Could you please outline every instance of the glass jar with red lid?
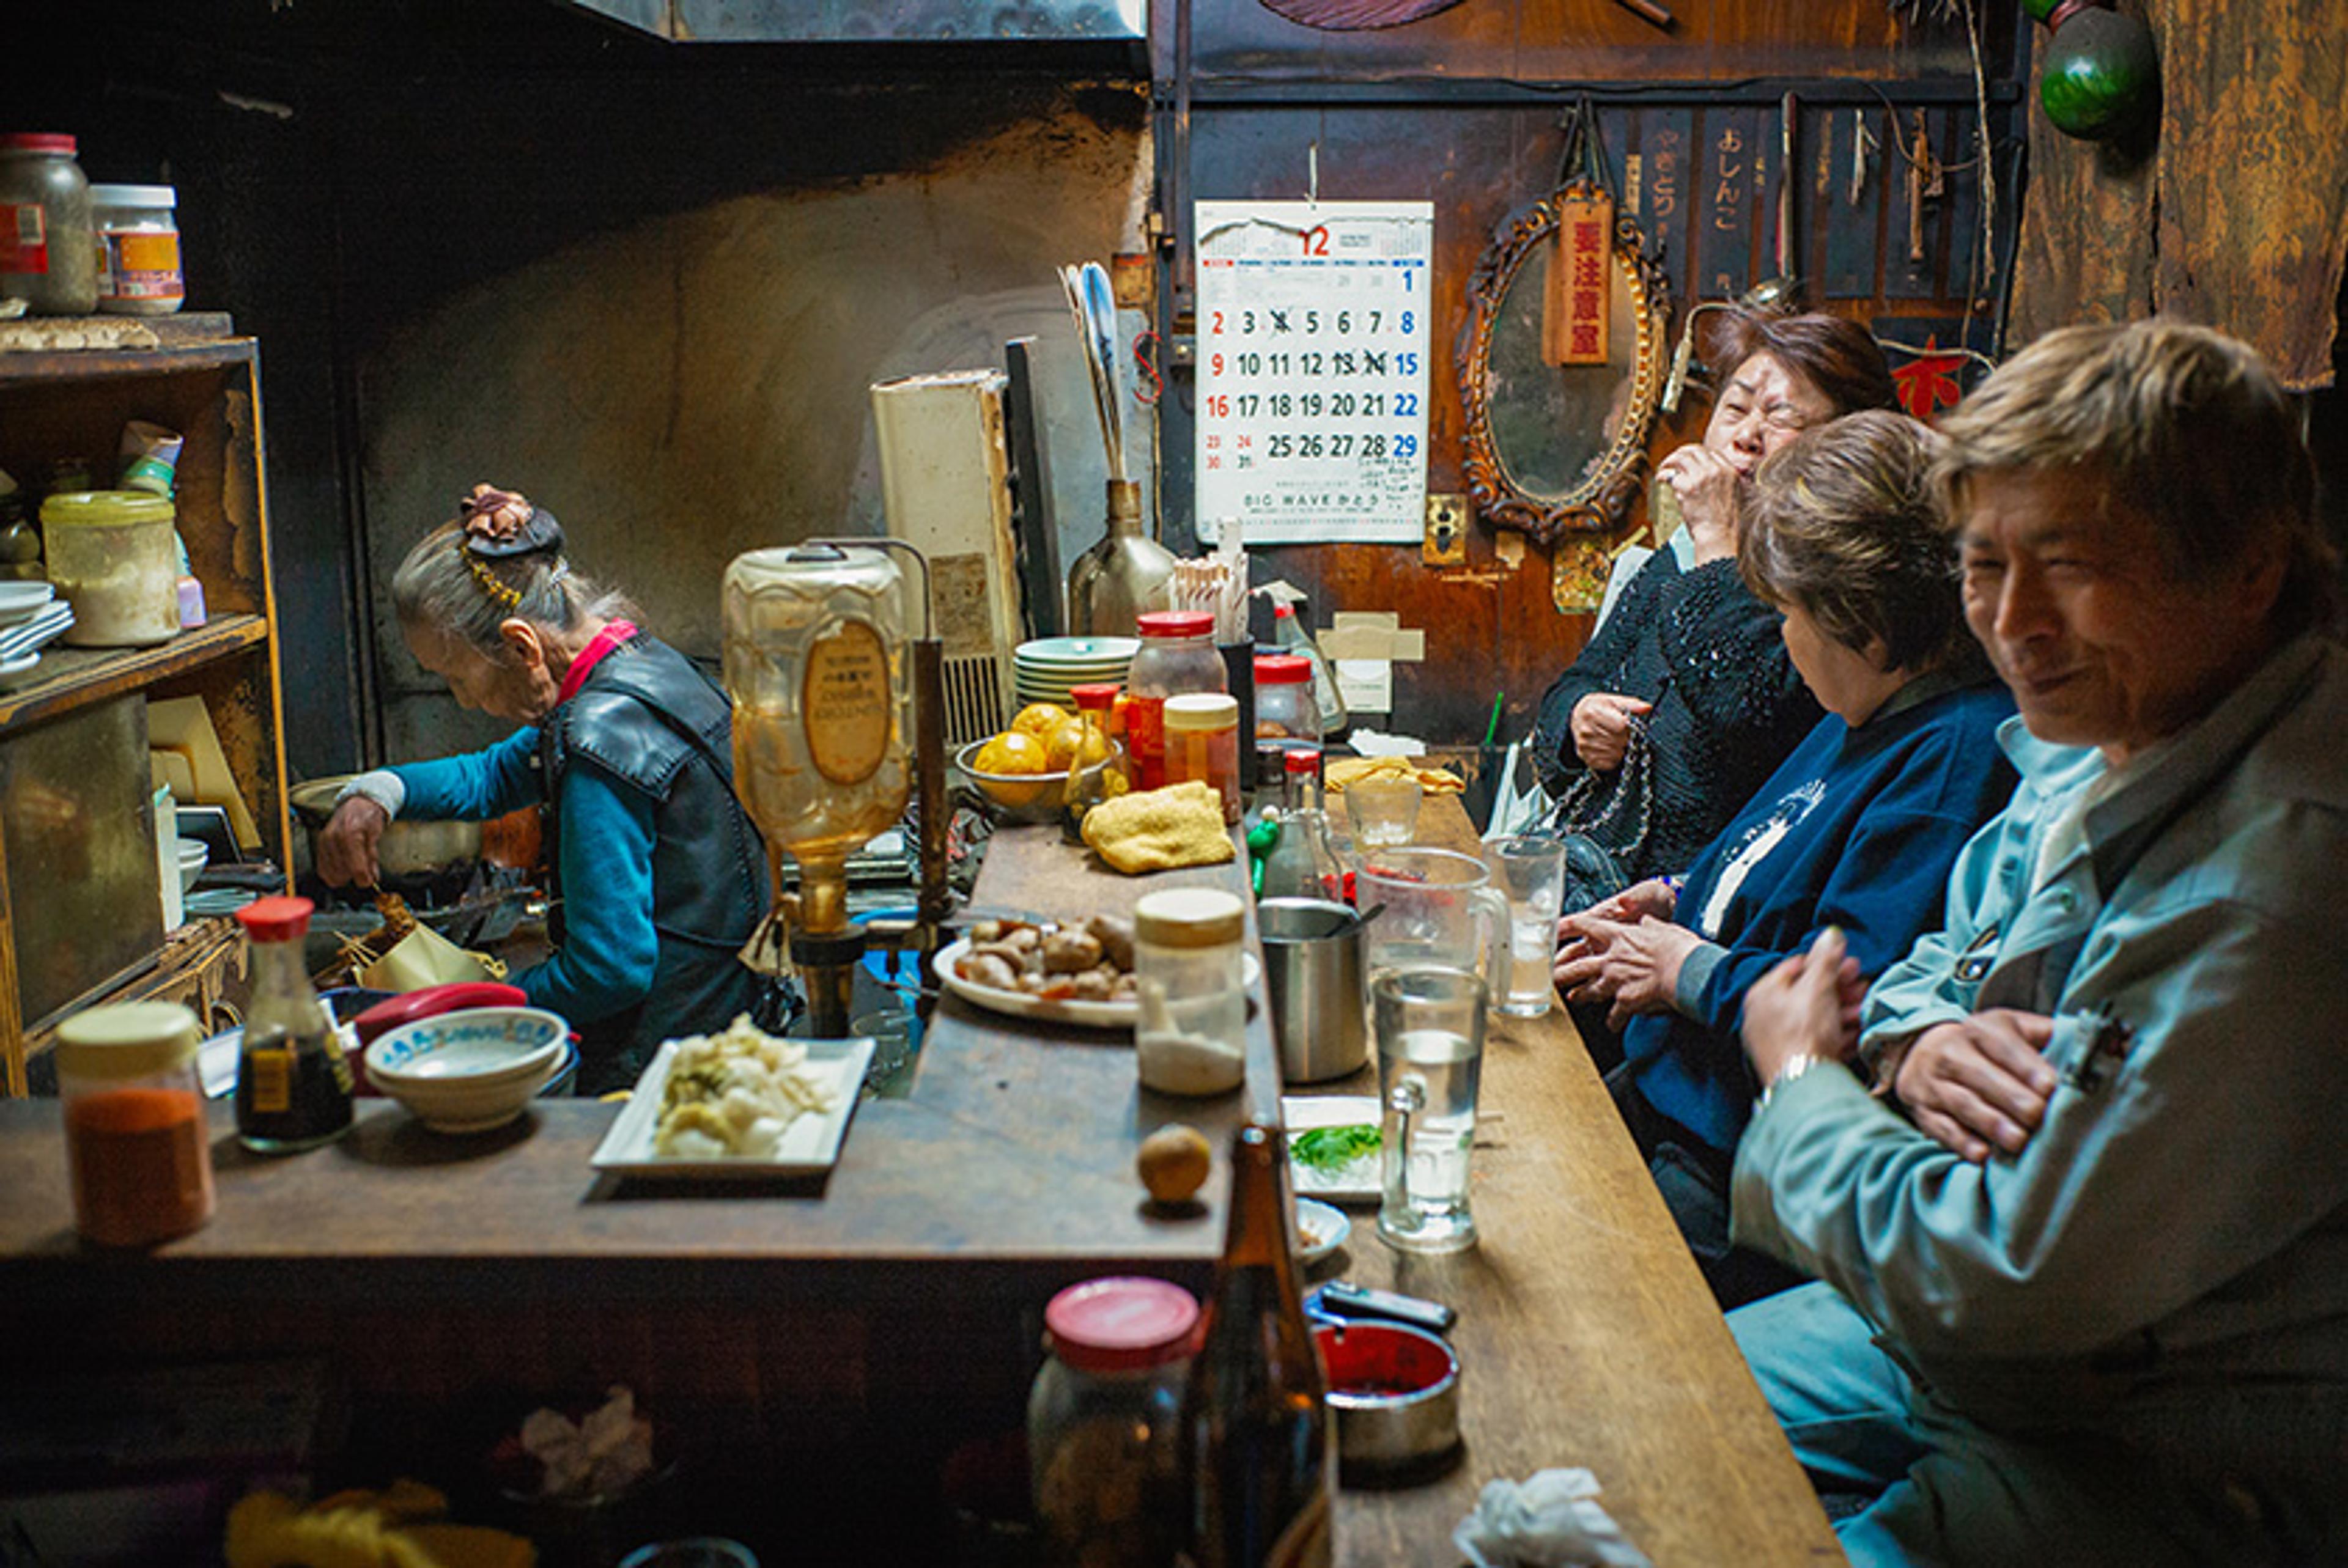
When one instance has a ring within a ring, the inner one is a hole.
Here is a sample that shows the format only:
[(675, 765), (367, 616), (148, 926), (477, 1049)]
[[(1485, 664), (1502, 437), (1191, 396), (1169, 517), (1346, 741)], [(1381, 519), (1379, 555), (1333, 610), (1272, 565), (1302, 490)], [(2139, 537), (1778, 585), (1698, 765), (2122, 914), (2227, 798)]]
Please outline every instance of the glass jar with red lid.
[(1214, 644), (1214, 617), (1210, 611), (1156, 611), (1136, 618), (1140, 642), (1127, 677), (1126, 743), (1134, 789), (1153, 790), (1167, 783), (1163, 703), (1167, 697), (1200, 693), (1229, 693), (1225, 668)]
[(1101, 1564), (1107, 1568), (1160, 1568), (1171, 1563), (1181, 1532), (1177, 1434), (1179, 1409), (1200, 1315), (1197, 1301), (1183, 1287), (1156, 1278), (1115, 1276), (1086, 1281), (1060, 1291), (1045, 1307), (1047, 1358), (1032, 1385), (1026, 1418), (1032, 1487), (1044, 1562), (1051, 1565)]

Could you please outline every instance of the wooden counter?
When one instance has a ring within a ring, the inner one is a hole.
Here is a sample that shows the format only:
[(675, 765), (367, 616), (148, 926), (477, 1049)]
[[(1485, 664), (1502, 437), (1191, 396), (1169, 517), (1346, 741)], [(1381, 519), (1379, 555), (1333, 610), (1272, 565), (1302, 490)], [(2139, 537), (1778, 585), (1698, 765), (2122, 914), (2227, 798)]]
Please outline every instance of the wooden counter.
[[(892, 1561), (962, 1549), (933, 1501), (948, 1454), (1017, 1428), (1044, 1302), (1058, 1286), (1107, 1270), (1156, 1272), (1203, 1290), (1221, 1238), (1221, 1170), (1197, 1213), (1169, 1219), (1145, 1207), (1130, 1163), (1137, 1141), (1165, 1120), (1191, 1120), (1219, 1140), (1250, 1105), (1272, 1105), (1279, 1086), (1262, 1009), (1251, 1021), (1249, 1089), (1203, 1105), (1140, 1092), (1128, 1045), (1097, 1032), (1035, 1028), (943, 999), (932, 1020), (910, 1098), (862, 1102), (829, 1180), (726, 1189), (601, 1179), (587, 1162), (614, 1111), (593, 1103), (542, 1102), (511, 1130), (468, 1141), (427, 1134), (388, 1102), (367, 1104), (349, 1139), (290, 1160), (245, 1155), (219, 1120), (220, 1214), (207, 1228), (144, 1257), (97, 1256), (73, 1239), (55, 1102), (0, 1103), (0, 1354), (16, 1368), (149, 1358), (305, 1354), (326, 1358), (354, 1394), (353, 1466), (407, 1463), (436, 1447), (462, 1471), (483, 1429), (449, 1427), (448, 1409), (510, 1418), (550, 1390), (624, 1381), (716, 1454), (695, 1527), (728, 1524), (727, 1497), (747, 1539), (790, 1517), (797, 1561)], [(1468, 1460), (1447, 1480), (1411, 1491), (1340, 1498), (1339, 1553), (1347, 1564), (1454, 1562), (1448, 1533), (1486, 1479), (1565, 1463), (1596, 1470), (1610, 1509), (1660, 1566), (1838, 1561), (1826, 1525), (1561, 1014), (1530, 1027), (1503, 1024), (1488, 1045), (1483, 1091), (1495, 1146), (1477, 1149), (1475, 1202), (1486, 1243), (1465, 1258), (1398, 1264), (1357, 1210), (1350, 1274), (1458, 1304)], [(1060, 917), (1127, 907), (1143, 888), (1182, 881), (1233, 884), (1236, 866), (1134, 881), (1080, 867), (1049, 832), (998, 835), (974, 907)], [(1463, 836), (1466, 819), (1445, 802), (1429, 823)]]

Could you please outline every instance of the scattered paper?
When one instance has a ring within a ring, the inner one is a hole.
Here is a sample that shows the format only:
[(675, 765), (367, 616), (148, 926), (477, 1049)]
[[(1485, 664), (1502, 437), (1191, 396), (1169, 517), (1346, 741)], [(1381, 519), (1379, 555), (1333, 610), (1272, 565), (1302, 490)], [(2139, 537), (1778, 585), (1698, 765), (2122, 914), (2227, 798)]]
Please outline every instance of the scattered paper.
[(1599, 1568), (1653, 1568), (1648, 1558), (1628, 1540), (1596, 1500), (1601, 1489), (1591, 1471), (1582, 1468), (1542, 1470), (1522, 1482), (1498, 1478), (1487, 1483), (1475, 1509), (1454, 1529), (1453, 1542), (1477, 1568), (1566, 1568), (1570, 1565), (1595, 1565)]

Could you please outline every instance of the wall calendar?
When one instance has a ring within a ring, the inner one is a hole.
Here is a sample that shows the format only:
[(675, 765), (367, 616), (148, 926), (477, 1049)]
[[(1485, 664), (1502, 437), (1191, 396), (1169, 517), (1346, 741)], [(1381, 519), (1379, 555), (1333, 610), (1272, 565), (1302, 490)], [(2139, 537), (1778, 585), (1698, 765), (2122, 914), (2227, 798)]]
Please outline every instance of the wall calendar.
[(1213, 540), (1225, 522), (1237, 520), (1249, 545), (1336, 541), (1416, 542), (1425, 532), (1432, 202), (1200, 201), (1197, 206), (1196, 519), (1200, 539)]

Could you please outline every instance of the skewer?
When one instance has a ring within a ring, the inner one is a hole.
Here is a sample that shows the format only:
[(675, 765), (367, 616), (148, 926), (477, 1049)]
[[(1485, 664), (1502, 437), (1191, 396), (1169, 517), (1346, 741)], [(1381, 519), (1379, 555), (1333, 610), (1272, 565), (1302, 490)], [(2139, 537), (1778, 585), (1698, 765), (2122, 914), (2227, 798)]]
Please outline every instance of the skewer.
[(1616, 4), (1633, 12), (1655, 26), (1667, 29), (1674, 26), (1674, 16), (1671, 11), (1654, 0), (1615, 0)]

